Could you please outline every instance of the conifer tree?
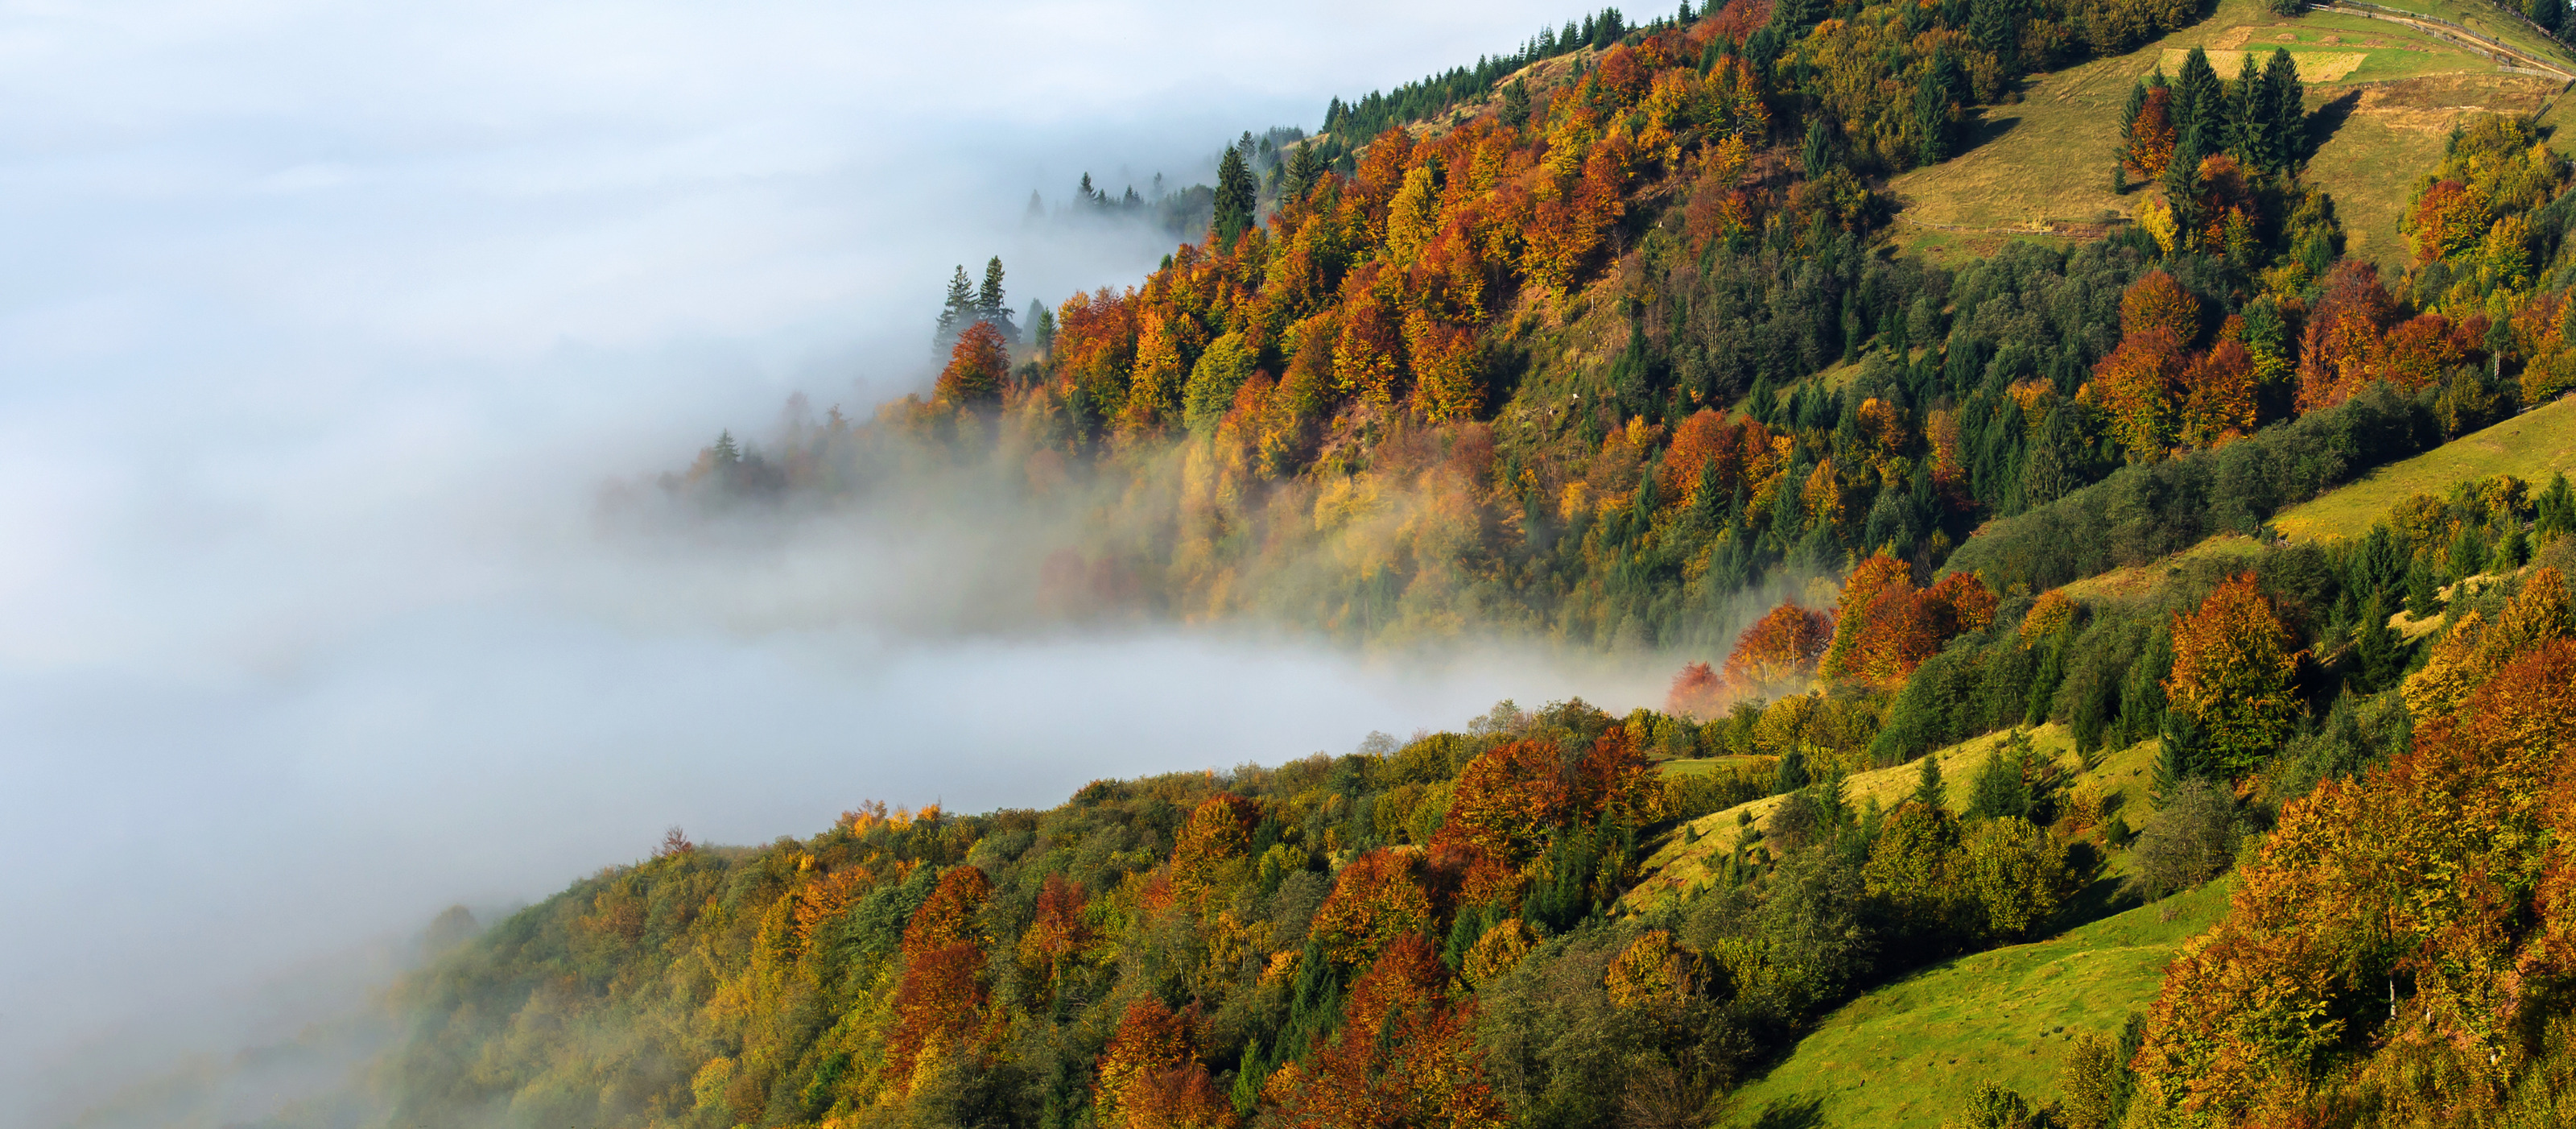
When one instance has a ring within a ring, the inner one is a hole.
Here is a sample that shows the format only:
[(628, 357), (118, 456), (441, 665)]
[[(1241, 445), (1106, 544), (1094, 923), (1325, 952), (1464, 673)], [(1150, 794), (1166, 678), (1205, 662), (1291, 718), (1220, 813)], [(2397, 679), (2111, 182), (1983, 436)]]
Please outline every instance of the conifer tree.
[(2024, 20), (2022, 0), (1973, 0), (1970, 21), (1970, 34), (1987, 50), (1995, 55), (2008, 74), (2018, 69), (2018, 44)]
[(1818, 114), (1810, 118), (1802, 150), (1803, 168), (1810, 179), (1817, 177), (1827, 168), (1831, 158), (1831, 132), (1822, 115)]
[(1255, 188), (1241, 146), (1230, 146), (1221, 158), (1214, 202), (1214, 230), (1219, 249), (1231, 249), (1238, 237), (1253, 224), (1256, 204)]
[(2224, 146), (2216, 127), (2221, 125), (2223, 92), (2219, 79), (2204, 50), (2196, 45), (2187, 56), (2175, 85), (2175, 102), (2177, 133), (2181, 139), (2179, 147), (2191, 150), (2196, 164), (2198, 159)]
[(955, 269), (938, 319), (934, 340), (934, 351), (943, 354), (953, 345), (957, 337), (969, 325), (978, 320), (978, 311), (973, 285), (960, 263)]
[(1007, 304), (1004, 287), (1004, 269), (1001, 260), (996, 256), (988, 261), (976, 300), (976, 318), (991, 323), (1007, 342), (1017, 343), (1018, 332)]
[(2276, 163), (2270, 167), (2274, 171), (2286, 170), (2298, 162), (2304, 154), (2306, 138), (2306, 113), (2304, 107), (2304, 89), (2299, 79), (2295, 59), (2284, 49), (2276, 48), (2266, 66), (2263, 78), (2267, 89), (2265, 101), (2272, 118), (2267, 143)]
[(1939, 763), (1938, 753), (1928, 753), (1921, 758), (1917, 787), (1911, 798), (1915, 802), (1931, 808), (1939, 809), (1945, 807), (1947, 794)]
[(1527, 124), (1531, 109), (1531, 99), (1524, 80), (1515, 79), (1503, 89), (1502, 105), (1499, 115), (1503, 125), (1516, 129)]
[(2419, 559), (2410, 564), (2407, 576), (2405, 610), (2410, 617), (2422, 619), (2439, 613), (2443, 603), (2439, 595), (2436, 579), (2428, 567)]
[(2225, 101), (2227, 108), (2226, 150), (2240, 163), (2250, 168), (2268, 169), (2275, 166), (2264, 156), (2273, 124), (2268, 103), (2269, 89), (2263, 81), (2251, 52), (2242, 55), (2238, 76), (2227, 88)]
[(2364, 605), (2356, 637), (2357, 674), (2354, 680), (2354, 689), (2363, 693), (2373, 693), (2393, 685), (2404, 666), (2400, 642), (2388, 623), (2389, 616), (2382, 598), (2374, 593)]
[(1915, 92), (1913, 110), (1918, 139), (1917, 166), (1926, 166), (1938, 163), (1950, 156), (1951, 106), (1957, 87), (1957, 65), (1946, 50), (1937, 49)]

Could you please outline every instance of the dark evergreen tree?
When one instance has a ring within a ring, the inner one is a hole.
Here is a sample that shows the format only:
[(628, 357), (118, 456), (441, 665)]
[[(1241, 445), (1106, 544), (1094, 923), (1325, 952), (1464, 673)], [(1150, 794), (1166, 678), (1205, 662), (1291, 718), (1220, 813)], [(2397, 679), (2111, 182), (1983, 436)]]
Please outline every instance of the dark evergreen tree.
[(1004, 269), (1001, 260), (996, 255), (988, 261), (976, 299), (976, 318), (992, 324), (1006, 340), (1016, 344), (1019, 332), (1007, 303), (1004, 287)]
[(1781, 757), (1775, 769), (1774, 794), (1786, 794), (1805, 787), (1812, 781), (1802, 751), (1792, 748)]
[(1524, 81), (1516, 78), (1504, 87), (1499, 118), (1505, 126), (1518, 129), (1527, 123), (1531, 110), (1531, 99)]
[(1820, 176), (1832, 163), (1832, 131), (1821, 113), (1810, 117), (1802, 150), (1803, 169), (1809, 178)]
[(948, 287), (947, 294), (938, 318), (934, 340), (934, 350), (944, 355), (962, 332), (979, 318), (974, 285), (960, 263), (956, 268)]
[(2196, 158), (2223, 149), (2223, 141), (2224, 93), (2219, 79), (2203, 48), (2195, 46), (2187, 56), (2175, 83), (2174, 104), (2178, 154), (2186, 147), (2192, 150)]
[(2410, 562), (2407, 578), (2405, 609), (2410, 617), (2421, 619), (2438, 614), (2443, 606), (2435, 576), (2421, 559)]
[(2250, 168), (2269, 169), (2276, 166), (2264, 156), (2273, 127), (2273, 116), (2268, 105), (2269, 89), (2264, 83), (2251, 51), (2242, 56), (2238, 77), (2227, 87), (2225, 101), (2227, 108), (2226, 150), (2241, 164)]
[(1214, 202), (1214, 230), (1219, 248), (1231, 249), (1238, 237), (1252, 226), (1255, 218), (1256, 192), (1241, 146), (1229, 146), (1221, 158)]
[(1918, 774), (1918, 785), (1911, 798), (1914, 802), (1937, 809), (1946, 806), (1947, 790), (1943, 781), (1937, 753), (1928, 753), (1921, 758)]
[(2303, 158), (2306, 150), (2306, 113), (2304, 105), (2304, 89), (2299, 79), (2295, 59), (2284, 49), (2276, 49), (2266, 65), (2263, 78), (2267, 89), (2266, 102), (2272, 118), (2267, 145), (2278, 163), (2268, 167), (2275, 171), (2287, 170)]
[(1937, 49), (1914, 94), (1913, 115), (1918, 141), (1917, 166), (1928, 166), (1946, 159), (1952, 152), (1952, 108), (1957, 92), (1963, 85), (1957, 64), (1945, 49)]
[(2017, 73), (2019, 41), (2024, 21), (2023, 0), (1973, 0), (1969, 28), (1971, 35), (1988, 51), (1995, 55), (2007, 74)]
[(2389, 615), (2381, 597), (2374, 593), (2364, 605), (2356, 633), (2356, 672), (2352, 681), (2354, 690), (2363, 693), (2373, 693), (2386, 689), (2395, 683), (2404, 666), (2402, 643), (2388, 623)]

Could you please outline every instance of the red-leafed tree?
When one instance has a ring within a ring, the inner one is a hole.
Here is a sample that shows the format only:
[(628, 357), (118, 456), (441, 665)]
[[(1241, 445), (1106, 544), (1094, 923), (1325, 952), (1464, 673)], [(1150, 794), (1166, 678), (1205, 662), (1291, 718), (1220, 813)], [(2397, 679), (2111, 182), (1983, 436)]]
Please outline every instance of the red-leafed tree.
[(1716, 716), (1726, 698), (1725, 685), (1707, 662), (1690, 662), (1676, 673), (1668, 690), (1664, 711), (1669, 714), (1707, 719)]
[(1237, 1123), (1234, 1109), (1214, 1085), (1206, 1066), (1195, 1059), (1194, 1009), (1176, 1013), (1159, 999), (1149, 996), (1130, 1005), (1099, 1056), (1093, 1093), (1096, 1123), (1121, 1129), (1227, 1129)]
[(1434, 842), (1449, 840), (1471, 844), (1517, 862), (1530, 858), (1548, 829), (1563, 823), (1568, 801), (1557, 748), (1552, 742), (1525, 740), (1499, 745), (1473, 758), (1457, 777), (1446, 819)]
[(2165, 687), (2175, 706), (2187, 710), (2199, 723), (2216, 766), (2231, 774), (2242, 774), (2267, 759), (2287, 736), (2300, 707), (2292, 689), (2300, 652), (2250, 572), (2221, 583), (2190, 616), (2174, 615), (2171, 630), (2174, 662)]
[(1265, 1096), (1276, 1104), (1274, 1124), (1289, 1129), (1486, 1129), (1506, 1124), (1505, 1111), (1484, 1079), (1481, 1054), (1474, 1040), (1472, 1004), (1450, 1005), (1446, 991), (1447, 974), (1427, 939), (1412, 933), (1393, 943), (1352, 986), (1342, 1027), (1306, 1066), (1284, 1066), (1265, 1087)]
[(1780, 604), (1740, 634), (1725, 664), (1725, 680), (1729, 685), (1750, 690), (1766, 690), (1798, 683), (1811, 675), (1830, 641), (1835, 627), (1831, 614), (1802, 607), (1793, 601)]
[(1415, 873), (1423, 858), (1418, 850), (1407, 848), (1382, 848), (1365, 853), (1338, 872), (1332, 889), (1317, 910), (1309, 930), (1327, 958), (1341, 964), (1363, 964), (1375, 958), (1393, 939), (1430, 926), (1433, 906)]
[(998, 401), (1009, 372), (1008, 346), (999, 330), (989, 322), (977, 321), (960, 335), (952, 349), (950, 360), (937, 379), (933, 393), (938, 400), (963, 407), (984, 406)]

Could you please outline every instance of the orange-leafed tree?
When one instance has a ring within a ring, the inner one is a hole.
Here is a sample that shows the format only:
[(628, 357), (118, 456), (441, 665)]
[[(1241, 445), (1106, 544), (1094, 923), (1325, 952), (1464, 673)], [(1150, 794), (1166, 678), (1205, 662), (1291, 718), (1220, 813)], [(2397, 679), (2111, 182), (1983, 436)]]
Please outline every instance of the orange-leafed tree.
[(2126, 161), (2127, 171), (2137, 178), (2150, 180), (2161, 176), (2172, 158), (2178, 138), (2171, 107), (2172, 90), (2168, 87), (2150, 88), (2137, 116), (2130, 124)]
[(1277, 1105), (1270, 1123), (1289, 1129), (1486, 1129), (1506, 1124), (1506, 1113), (1483, 1076), (1482, 1057), (1474, 1038), (1472, 1004), (1449, 1004), (1446, 988), (1447, 975), (1427, 938), (1411, 933), (1392, 944), (1352, 986), (1342, 1028), (1306, 1064), (1285, 1066), (1265, 1085), (1265, 1097)]
[(1868, 610), (1884, 592), (1897, 591), (1910, 595), (1914, 589), (1911, 566), (1882, 550), (1859, 564), (1845, 580), (1840, 594), (1833, 634), (1821, 662), (1821, 673), (1828, 677), (1844, 677), (1854, 672), (1855, 652), (1867, 627)]
[(2259, 408), (2253, 357), (2240, 341), (2226, 338), (2188, 364), (2180, 377), (2182, 396), (2177, 422), (2177, 439), (2193, 446), (2213, 446), (2252, 432)]
[(914, 914), (901, 944), (905, 970), (895, 998), (895, 1027), (886, 1040), (889, 1077), (898, 1092), (908, 1089), (917, 1066), (929, 1058), (948, 1053), (972, 1053), (992, 1034), (987, 1025), (990, 984), (983, 941), (974, 919), (991, 893), (990, 881), (978, 867), (960, 864), (943, 872), (931, 895)]
[(934, 395), (937, 400), (962, 407), (979, 407), (999, 401), (1009, 371), (1008, 346), (1000, 331), (988, 321), (978, 321), (959, 335), (948, 362), (935, 382)]
[(2554, 1040), (2566, 1038), (2565, 987), (2576, 974), (2576, 774), (2576, 643), (2561, 638), (2519, 653), (2454, 709), (2420, 723), (2413, 747), (2359, 778), (2330, 780), (2283, 810), (2279, 825), (2238, 879), (2227, 915), (2174, 960), (2147, 1018), (2133, 1117), (2160, 1123), (2179, 1113), (2210, 1124), (2341, 1125), (2353, 1110), (2371, 1110), (2370, 1124), (2493, 1125), (2526, 1123), (2501, 1116)]
[(1202, 802), (1176, 833), (1171, 864), (1172, 880), (1177, 894), (1196, 903), (1240, 877), (1247, 868), (1246, 855), (1261, 813), (1257, 802), (1228, 793), (1220, 793)]
[(1655, 772), (1645, 761), (1639, 749), (1637, 735), (1625, 726), (1609, 726), (1573, 764), (1567, 789), (1570, 818), (1589, 823), (1606, 813), (1617, 819), (1640, 823), (1648, 821), (1647, 810), (1656, 792)]
[(1049, 874), (1041, 887), (1031, 922), (1021, 935), (1017, 952), (1022, 965), (1034, 972), (1044, 987), (1051, 993), (1065, 966), (1078, 957), (1097, 938), (1086, 914), (1087, 898), (1083, 884), (1059, 874)]
[(1716, 716), (1726, 698), (1726, 686), (1707, 662), (1686, 663), (1674, 677), (1668, 689), (1664, 710), (1668, 714), (1706, 719)]
[(2124, 289), (2121, 305), (2121, 323), (2124, 337), (2158, 329), (2168, 331), (2183, 345), (2189, 345), (2199, 334), (2200, 302), (2172, 276), (2161, 270), (2149, 270)]
[(2156, 326), (2126, 335), (2117, 347), (2097, 364), (2085, 391), (2107, 416), (2110, 430), (2132, 461), (2145, 462), (2160, 458), (2176, 441), (2176, 394), (2187, 364), (2182, 340), (2166, 327)]
[(1194, 1009), (1175, 1012), (1157, 998), (1149, 996), (1131, 1004), (1098, 1058), (1093, 1104), (1097, 1123), (1122, 1129), (1226, 1129), (1237, 1123), (1234, 1109), (1214, 1085), (1206, 1066), (1195, 1058)]
[(1795, 684), (1812, 675), (1834, 632), (1835, 622), (1829, 613), (1807, 609), (1790, 600), (1777, 606), (1740, 634), (1726, 661), (1724, 678), (1728, 684), (1751, 690), (1766, 690)]
[(1559, 751), (1553, 742), (1525, 740), (1505, 743), (1479, 754), (1461, 771), (1455, 783), (1451, 803), (1434, 845), (1449, 841), (1474, 845), (1517, 863), (1532, 858), (1548, 830), (1564, 822), (1568, 801)]
[(1929, 589), (1916, 589), (1908, 566), (1882, 553), (1856, 569), (1844, 588), (1831, 643), (1819, 671), (1826, 677), (1846, 679), (1888, 687), (1898, 685), (1951, 638), (1991, 623), (1996, 605), (1994, 595), (1971, 574), (1953, 574)]
[(2365, 261), (2345, 258), (2324, 279), (2323, 292), (2309, 316), (2303, 333), (2298, 372), (2297, 409), (2303, 413), (2340, 404), (2375, 380), (2374, 368), (2381, 355), (2382, 336), (2398, 317), (2396, 303), (2380, 279), (2376, 267)]
[(1310, 930), (1326, 958), (1345, 965), (1366, 964), (1397, 938), (1431, 925), (1433, 907), (1415, 873), (1423, 856), (1411, 848), (1381, 848), (1367, 852), (1341, 869), (1331, 891), (1317, 909)]
[(2175, 705), (2189, 712), (2202, 728), (2214, 768), (2238, 776), (2263, 762), (2284, 741), (2302, 708), (2293, 690), (2301, 653), (2292, 649), (2295, 642), (2249, 572), (2224, 581), (2191, 615), (2174, 614), (2171, 625), (2174, 662), (2164, 688)]

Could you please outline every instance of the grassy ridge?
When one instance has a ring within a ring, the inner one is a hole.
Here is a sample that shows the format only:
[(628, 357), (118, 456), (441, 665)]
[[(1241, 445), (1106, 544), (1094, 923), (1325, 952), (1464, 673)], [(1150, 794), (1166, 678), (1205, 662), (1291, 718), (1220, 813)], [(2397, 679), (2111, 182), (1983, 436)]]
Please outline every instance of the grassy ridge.
[[(1785, 794), (1748, 802), (1700, 818), (1677, 828), (1643, 864), (1640, 879), (1621, 903), (1633, 909), (1707, 888), (1748, 828), (1768, 830), (1771, 816), (1786, 799)], [(2051, 723), (2029, 730), (2033, 747), (2080, 771), (2069, 786), (2070, 793), (2090, 791), (2107, 798), (2117, 795), (2121, 810), (2143, 812), (2155, 744), (2148, 741), (2105, 755), (2093, 767), (2083, 770), (2073, 751), (2073, 737), (2065, 724)], [(1873, 803), (1886, 810), (1905, 800), (1919, 787), (1920, 760), (1846, 776), (1843, 789), (1850, 803), (1864, 808)], [(2010, 736), (1998, 731), (1927, 754), (1938, 760), (1953, 811), (1964, 810), (1965, 784), (1987, 755)], [(1663, 766), (1666, 773), (1701, 771), (1714, 761), (1678, 761)], [(2115, 873), (2120, 856), (2113, 856)]]
[(2353, 482), (2275, 515), (2272, 526), (2295, 540), (2350, 537), (2364, 534), (2398, 505), (2416, 494), (2442, 495), (2459, 481), (2512, 473), (2540, 488), (2556, 473), (2576, 472), (2576, 399), (2561, 399), (2414, 457), (2385, 466)]
[(1960, 1114), (1980, 1081), (1996, 1080), (2042, 1103), (2055, 1094), (2057, 1072), (2077, 1032), (2091, 1030), (2116, 1036), (2130, 1012), (2145, 1009), (2176, 949), (2224, 915), (2230, 881), (2221, 882), (2101, 920), (2048, 940), (1957, 958), (1873, 991), (1832, 1013), (1774, 1069), (1739, 1092), (1736, 1124), (1934, 1126)]
[[(1943, 261), (1989, 254), (2006, 239), (2034, 239), (2055, 244), (2130, 218), (2142, 193), (2112, 191), (2112, 154), (2119, 141), (2119, 116), (2131, 83), (2161, 67), (2171, 75), (2191, 47), (2207, 48), (2223, 77), (2232, 78), (2240, 53), (2286, 49), (2299, 59), (2321, 139), (2308, 167), (2310, 176), (2335, 198), (2351, 252), (2392, 270), (2404, 265), (2404, 245), (2397, 226), (2413, 178), (2392, 171), (2428, 168), (2440, 159), (2451, 123), (2478, 109), (2529, 113), (2553, 108), (2554, 82), (2498, 72), (2491, 61), (2403, 24), (2325, 11), (2282, 18), (2252, 0), (2223, 0), (2206, 20), (2127, 54), (2032, 77), (2017, 102), (1986, 108), (1965, 151), (1949, 161), (1898, 175), (1889, 185), (1907, 203), (1896, 235), (1907, 251)], [(2399, 6), (2482, 28), (2483, 33), (2529, 51), (2540, 51), (2470, 5), (2416, 0)]]

